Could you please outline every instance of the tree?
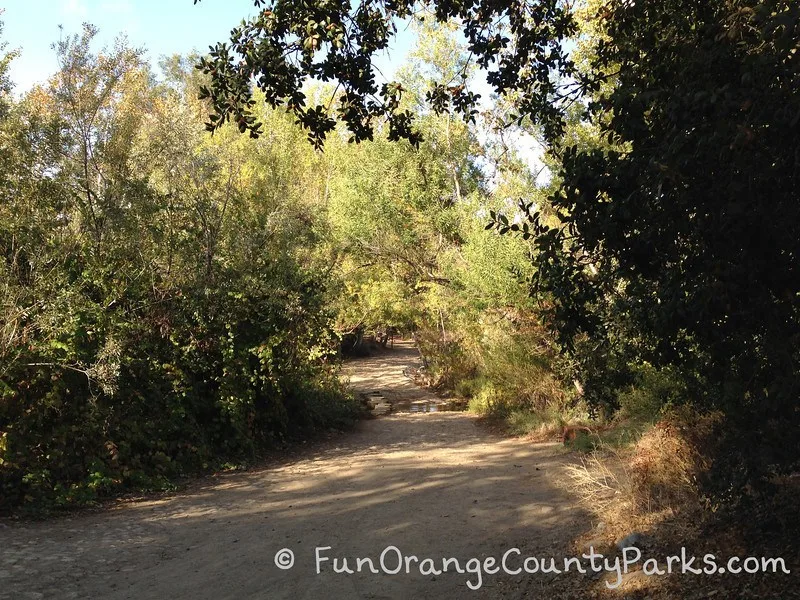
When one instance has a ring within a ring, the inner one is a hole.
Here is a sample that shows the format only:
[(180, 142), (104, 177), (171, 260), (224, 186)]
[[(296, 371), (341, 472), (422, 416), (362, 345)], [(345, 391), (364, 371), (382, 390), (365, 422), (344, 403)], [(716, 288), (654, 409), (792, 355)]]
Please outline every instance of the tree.
[[(94, 28), (87, 26), (81, 35), (66, 37), (56, 48), (62, 69), (18, 100), (3, 95), (4, 110), (0, 122), (0, 502), (0, 511), (87, 503), (124, 489), (162, 487), (171, 478), (229, 460), (244, 460), (277, 441), (321, 427), (346, 425), (359, 411), (337, 382), (334, 357), (336, 349), (322, 260), (316, 254), (317, 224), (309, 208), (322, 185), (314, 172), (318, 156), (284, 114), (265, 110), (261, 118), (270, 125), (270, 135), (251, 141), (227, 126), (213, 136), (203, 130), (204, 103), (196, 99), (200, 73), (185, 72), (186, 60), (171, 60), (162, 83), (136, 53), (122, 44), (96, 52), (91, 48)], [(5, 82), (5, 62), (0, 60), (0, 86)]]
[(134, 174), (126, 170), (130, 138), (143, 114), (135, 104), (143, 102), (148, 87), (139, 51), (128, 47), (122, 39), (111, 50), (94, 55), (89, 48), (98, 30), (87, 24), (80, 35), (67, 36), (55, 45), (61, 68), (53, 82), (51, 116), (60, 119), (62, 150), (68, 159), (62, 166), (65, 171), (74, 174), (72, 197), (80, 212), (80, 227), (90, 233), (99, 252), (108, 229), (118, 225), (131, 201), (127, 196), (135, 192)]
[[(211, 77), (210, 85), (202, 87), (201, 95), (211, 99), (214, 110), (207, 127), (213, 131), (229, 120), (255, 137), (262, 131), (254, 114), (253, 79), (272, 107), (285, 105), (307, 131), (311, 143), (320, 148), (338, 119), (345, 123), (355, 142), (373, 138), (376, 121), (386, 119), (389, 140), (408, 139), (415, 147), (421, 140), (420, 132), (414, 128), (412, 112), (401, 105), (404, 87), (396, 82), (377, 83), (373, 67), (374, 56), (385, 50), (397, 30), (397, 21), (410, 18), (460, 21), (473, 63), (489, 71), (487, 80), (499, 93), (521, 92), (520, 114), (537, 115), (545, 128), (555, 135), (563, 126), (557, 106), (563, 92), (552, 76), (553, 71), (565, 76), (573, 72), (572, 64), (562, 46), (562, 40), (576, 30), (568, 9), (561, 0), (542, 0), (534, 3), (510, 1), (472, 3), (458, 0), (430, 1), (364, 1), (355, 3), (326, 0), (297, 2), (253, 0), (260, 13), (232, 31), (230, 43), (218, 43), (197, 66)], [(465, 71), (449, 79), (435, 82), (427, 92), (428, 101), (439, 111), (452, 109), (473, 120), (479, 95), (468, 91)], [(303, 85), (312, 79), (335, 83), (341, 94), (327, 104), (308, 105)]]
[[(361, 327), (371, 330), (395, 327), (406, 329), (426, 326), (431, 312), (436, 313), (434, 330), (443, 318), (444, 308), (431, 302), (434, 289), (451, 283), (441, 273), (440, 256), (459, 243), (458, 203), (480, 187), (480, 174), (475, 163), (482, 151), (473, 133), (462, 121), (453, 122), (450, 115), (429, 114), (420, 119), (419, 127), (426, 137), (417, 150), (381, 138), (355, 146), (345, 142), (346, 132), (329, 140), (325, 154), (332, 161), (329, 176), (329, 198), (326, 208), (331, 225), (332, 242), (340, 249), (342, 283), (349, 292), (339, 297), (341, 325), (345, 332)], [(407, 93), (401, 103), (410, 110), (423, 105), (430, 72), (461, 72), (468, 55), (449, 30), (437, 31), (431, 28), (420, 28), (417, 49), (397, 75)]]
[(629, 359), (679, 367), (700, 407), (721, 409), (729, 415), (728, 434), (717, 463), (725, 474), (717, 482), (725, 494), (741, 489), (744, 483), (796, 465), (799, 457), (794, 441), (800, 422), (797, 403), (800, 350), (800, 208), (798, 204), (798, 159), (792, 145), (800, 123), (800, 7), (790, 2), (721, 1), (701, 3), (677, 0), (656, 3), (608, 2), (596, 18), (601, 30), (589, 66), (591, 77), (612, 73), (614, 82), (591, 96), (584, 119), (596, 125), (607, 146), (559, 144), (561, 184), (551, 199), (562, 220), (556, 227), (544, 225), (540, 215), (527, 214), (540, 251), (537, 260), (539, 288), (553, 296), (555, 320), (567, 349), (584, 334), (604, 348), (623, 340)]
[[(800, 122), (800, 6), (789, 0), (666, 0), (659, 2), (612, 0), (598, 4), (588, 54), (566, 53), (568, 37), (578, 32), (569, 4), (556, 1), (465, 3), (443, 0), (429, 3), (364, 2), (359, 4), (256, 2), (262, 13), (233, 32), (231, 47), (219, 44), (199, 66), (213, 78), (207, 93), (215, 109), (210, 128), (232, 117), (243, 131), (259, 131), (248, 115), (251, 76), (274, 106), (286, 100), (317, 146), (335, 123), (326, 106), (306, 108), (301, 89), (304, 78), (336, 79), (345, 91), (341, 104), (333, 107), (356, 141), (371, 137), (373, 118), (387, 117), (392, 137), (419, 141), (410, 128), (412, 113), (398, 111), (401, 87), (386, 85), (380, 102), (367, 99), (378, 91), (371, 73), (371, 60), (393, 33), (393, 19), (422, 15), (440, 20), (458, 18), (477, 64), (488, 71), (488, 83), (515, 103), (515, 123), (529, 118), (543, 134), (558, 172), (548, 212), (524, 198), (520, 224), (499, 213), (493, 223), (502, 232), (516, 232), (535, 243), (535, 292), (542, 295), (565, 351), (574, 353), (583, 341), (596, 350), (617, 347), (603, 372), (637, 361), (678, 367), (694, 389), (696, 405), (725, 410), (733, 442), (746, 431), (750, 452), (725, 450), (729, 468), (743, 476), (726, 480), (728, 489), (798, 463), (798, 408), (800, 345), (800, 210), (798, 203), (798, 161), (794, 142)], [(426, 96), (433, 109), (451, 108), (470, 117), (475, 99), (460, 82), (437, 82)], [(569, 119), (596, 129), (605, 143), (588, 143), (579, 136), (563, 136)], [(614, 407), (612, 388), (594, 398)]]

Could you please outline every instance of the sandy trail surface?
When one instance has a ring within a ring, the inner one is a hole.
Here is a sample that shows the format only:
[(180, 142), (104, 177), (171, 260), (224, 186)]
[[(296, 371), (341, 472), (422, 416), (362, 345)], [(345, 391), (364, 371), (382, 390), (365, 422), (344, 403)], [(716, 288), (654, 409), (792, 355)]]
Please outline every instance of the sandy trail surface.
[[(403, 342), (391, 350), (345, 365), (354, 388), (364, 393), (378, 392), (398, 409), (393, 413), (360, 423), (357, 428), (263, 468), (204, 479), (170, 498), (122, 504), (115, 508), (41, 522), (0, 525), (0, 598), (196, 599), (251, 598), (302, 600), (365, 598), (376, 599), (553, 598), (553, 575), (482, 573), (479, 590), (471, 590), (466, 583), (478, 584), (478, 575), (468, 571), (468, 559), (500, 558), (513, 547), (506, 565), (518, 569), (525, 557), (568, 557), (570, 541), (587, 526), (589, 518), (557, 484), (567, 460), (556, 444), (536, 444), (516, 439), (504, 439), (486, 430), (470, 415), (457, 412), (411, 412), (408, 407), (439, 402), (402, 374), (420, 363), (412, 345)], [(275, 554), (286, 547), (295, 555), (292, 569), (278, 569)], [(441, 570), (445, 558), (457, 558), (464, 574), (451, 562), (441, 575), (426, 567)], [(395, 575), (399, 557), (416, 556)], [(345, 558), (352, 573), (335, 573)]]

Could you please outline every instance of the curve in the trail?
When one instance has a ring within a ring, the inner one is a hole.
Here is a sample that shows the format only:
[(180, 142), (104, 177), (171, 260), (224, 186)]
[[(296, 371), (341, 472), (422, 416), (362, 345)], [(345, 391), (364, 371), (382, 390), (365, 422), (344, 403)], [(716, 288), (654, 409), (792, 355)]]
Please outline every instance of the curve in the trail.
[[(0, 528), (0, 598), (198, 599), (247, 598), (279, 599), (558, 598), (548, 590), (552, 575), (482, 574), (482, 587), (472, 592), (465, 582), (477, 583), (476, 573), (458, 573), (453, 562), (443, 574), (420, 573), (418, 563), (409, 558), (409, 573), (372, 573), (368, 561), (361, 561), (361, 572), (335, 573), (347, 557), (349, 570), (357, 571), (357, 558), (368, 559), (381, 572), (380, 553), (393, 546), (405, 557), (430, 558), (440, 571), (444, 557), (457, 558), (463, 570), (470, 558), (500, 557), (514, 547), (522, 556), (563, 557), (588, 518), (556, 483), (567, 460), (555, 444), (535, 445), (523, 440), (503, 439), (481, 428), (470, 414), (455, 412), (397, 412), (362, 422), (357, 428), (266, 468), (207, 479), (192, 485), (188, 491), (167, 499), (122, 504), (115, 509), (37, 523), (15, 524)], [(355, 388), (380, 392), (395, 402), (437, 401), (403, 375), (403, 370), (418, 365), (415, 351), (408, 344), (346, 365)], [(293, 568), (284, 571), (276, 566), (276, 553), (285, 548), (294, 554)], [(384, 556), (385, 570), (395, 570), (397, 553), (390, 549)]]

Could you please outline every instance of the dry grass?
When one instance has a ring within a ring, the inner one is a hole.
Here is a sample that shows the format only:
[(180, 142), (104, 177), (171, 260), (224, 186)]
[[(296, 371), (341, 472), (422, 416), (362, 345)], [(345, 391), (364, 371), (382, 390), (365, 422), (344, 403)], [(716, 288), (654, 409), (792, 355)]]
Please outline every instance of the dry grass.
[[(574, 551), (584, 551), (590, 546), (612, 556), (620, 540), (635, 532), (641, 534), (645, 553), (654, 556), (674, 555), (684, 546), (697, 555), (710, 552), (720, 556), (781, 556), (790, 561), (797, 553), (796, 500), (800, 477), (787, 477), (779, 482), (786, 487), (785, 494), (766, 510), (778, 516), (767, 532), (745, 521), (752, 517), (711, 512), (702, 504), (698, 481), (711, 466), (708, 456), (713, 452), (720, 415), (699, 415), (686, 409), (672, 411), (642, 433), (636, 442), (618, 450), (605, 444), (568, 469), (565, 485), (597, 517), (597, 526), (574, 541)], [(788, 580), (766, 575), (751, 577), (748, 595), (740, 595), (741, 582), (735, 578), (637, 577), (635, 571), (618, 590), (610, 591), (599, 580), (589, 594), (580, 596), (612, 599), (642, 597), (657, 599), (716, 597), (723, 598), (796, 598), (796, 586)]]
[(697, 439), (709, 430), (713, 419), (685, 412), (671, 413), (643, 433), (636, 443), (624, 448), (615, 448), (601, 442), (598, 449), (582, 457), (581, 462), (568, 468), (566, 486), (590, 510), (605, 524), (604, 535), (609, 543), (633, 531), (653, 532), (668, 520), (673, 528), (684, 529), (677, 521), (691, 525), (701, 505), (697, 481), (700, 474), (710, 466), (709, 461), (698, 449)]
[(676, 509), (688, 504), (696, 504), (699, 497), (697, 482), (698, 476), (710, 467), (709, 460), (699, 452), (690, 437), (686, 435), (686, 425), (680, 424), (670, 417), (659, 422), (642, 436), (636, 445), (629, 463), (631, 482), (632, 499), (637, 512), (650, 512), (667, 508)]
[(623, 511), (630, 508), (630, 477), (622, 461), (616, 460), (617, 469), (612, 469), (612, 463), (608, 454), (596, 451), (582, 457), (581, 464), (568, 466), (567, 471), (569, 479), (568, 488), (580, 498), (582, 502), (588, 506), (600, 516), (606, 516), (613, 505), (615, 511)]

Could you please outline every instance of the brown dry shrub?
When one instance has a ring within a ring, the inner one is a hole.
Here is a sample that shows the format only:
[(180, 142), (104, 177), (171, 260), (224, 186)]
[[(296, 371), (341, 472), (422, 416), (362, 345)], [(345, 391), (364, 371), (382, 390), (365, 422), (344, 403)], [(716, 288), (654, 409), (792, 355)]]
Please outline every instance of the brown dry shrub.
[(604, 521), (626, 523), (629, 528), (633, 522), (645, 523), (661, 515), (659, 519), (669, 514), (674, 515), (679, 512), (691, 512), (701, 507), (700, 477), (712, 466), (709, 449), (714, 444), (709, 442), (720, 419), (719, 415), (701, 415), (687, 408), (671, 410), (641, 437), (638, 442), (629, 448), (617, 449), (601, 444), (598, 450), (583, 457), (580, 464), (568, 466), (566, 487), (575, 494)]
[(688, 408), (671, 410), (639, 439), (634, 448), (626, 469), (630, 476), (632, 500), (637, 512), (649, 512), (699, 504), (700, 499), (699, 478), (711, 467), (711, 460), (706, 450), (720, 416), (716, 414), (701, 415)]

